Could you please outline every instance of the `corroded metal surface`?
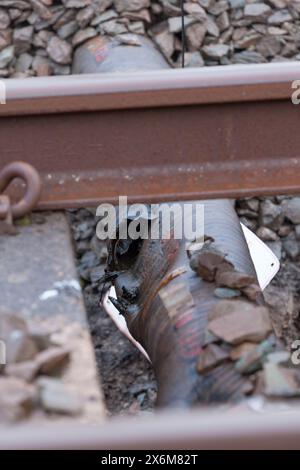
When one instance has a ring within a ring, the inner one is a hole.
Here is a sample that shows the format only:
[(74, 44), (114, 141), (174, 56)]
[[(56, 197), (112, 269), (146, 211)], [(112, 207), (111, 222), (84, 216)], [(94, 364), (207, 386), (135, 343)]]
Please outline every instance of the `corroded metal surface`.
[[(5, 191), (13, 180), (20, 178), (25, 186), (25, 193), (22, 198), (18, 202), (11, 204), (9, 209), (12, 217), (14, 219), (22, 217), (34, 209), (39, 199), (41, 192), (41, 181), (38, 172), (30, 164), (19, 161), (17, 162), (13, 162), (5, 166), (0, 172), (0, 194)], [(1, 202), (0, 205), (0, 219), (2, 214), (1, 211)]]
[[(115, 273), (119, 270), (119, 274), (114, 281), (119, 304), (118, 309), (125, 316), (130, 332), (143, 346), (149, 355), (153, 364), (158, 382), (158, 406), (174, 406), (187, 407), (200, 402), (204, 403), (216, 401), (240, 400), (244, 395), (249, 385), (248, 381), (236, 371), (233, 363), (227, 362), (202, 375), (197, 372), (197, 362), (205, 345), (209, 313), (216, 304), (223, 301), (214, 296), (215, 283), (205, 281), (191, 270), (186, 250), (186, 240), (177, 240), (171, 237), (170, 239), (148, 240), (136, 240), (126, 251), (118, 249), (118, 239), (110, 242), (109, 269)], [(237, 270), (256, 279), (255, 271), (243, 233), (231, 202), (227, 200), (205, 201), (205, 235), (213, 239), (216, 247)], [(173, 306), (168, 308), (165, 297)]]
[(176, 70), (130, 74), (113, 74), (9, 80), (7, 84), (7, 104), (0, 107), (0, 142), (1, 162), (5, 164), (18, 158), (34, 165), (42, 176), (43, 188), (39, 208), (54, 208), (96, 204), (103, 201), (117, 201), (118, 194), (127, 194), (130, 200), (151, 201), (239, 196), (245, 195), (298, 192), (300, 177), (300, 142), (298, 138), (299, 107), (291, 103), (292, 81), (300, 77), (300, 63), (217, 67), (189, 70)]

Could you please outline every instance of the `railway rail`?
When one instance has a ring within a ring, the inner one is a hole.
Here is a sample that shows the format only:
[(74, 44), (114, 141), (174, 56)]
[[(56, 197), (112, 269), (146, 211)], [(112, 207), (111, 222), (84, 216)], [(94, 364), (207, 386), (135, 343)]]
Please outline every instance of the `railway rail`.
[(0, 106), (0, 149), (2, 166), (15, 160), (22, 160), (34, 166), (41, 176), (43, 187), (38, 209), (50, 209), (94, 205), (104, 201), (117, 202), (117, 195), (126, 194), (131, 201), (152, 201), (243, 196), (262, 194), (294, 193), (299, 190), (300, 174), (300, 144), (298, 136), (299, 107), (291, 102), (292, 82), (300, 78), (300, 64), (292, 62), (287, 64), (268, 64), (190, 69), (129, 74), (88, 75), (26, 79), (11, 79), (6, 82), (7, 104)]

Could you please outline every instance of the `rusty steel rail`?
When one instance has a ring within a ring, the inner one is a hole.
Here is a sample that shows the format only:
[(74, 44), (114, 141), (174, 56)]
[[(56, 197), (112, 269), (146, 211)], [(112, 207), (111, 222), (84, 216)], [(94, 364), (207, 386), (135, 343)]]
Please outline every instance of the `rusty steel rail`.
[(119, 194), (126, 194), (131, 201), (161, 201), (166, 200), (245, 196), (249, 195), (298, 192), (300, 188), (300, 169), (299, 108), (291, 103), (292, 81), (300, 78), (300, 63), (272, 64), (218, 67), (126, 74), (91, 75), (7, 80), (7, 105), (0, 105), (0, 144), (1, 166), (17, 159), (33, 165), (41, 174), (43, 186), (39, 209), (93, 205), (105, 201), (116, 202)]

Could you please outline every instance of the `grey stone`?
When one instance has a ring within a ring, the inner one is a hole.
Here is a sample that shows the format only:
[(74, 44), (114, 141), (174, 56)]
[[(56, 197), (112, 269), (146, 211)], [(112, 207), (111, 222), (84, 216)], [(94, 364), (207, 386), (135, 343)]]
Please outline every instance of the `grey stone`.
[(4, 69), (6, 67), (12, 62), (14, 58), (14, 54), (15, 50), (14, 46), (8, 46), (0, 52), (0, 69)]
[(217, 297), (222, 299), (239, 297), (241, 294), (240, 290), (223, 287), (219, 287), (214, 290), (214, 295)]
[[(278, 230), (277, 232), (280, 237), (285, 237), (289, 235), (292, 232), (293, 228), (292, 226), (287, 224), (283, 224)], [(297, 232), (296, 228), (298, 227), (295, 227), (296, 236), (298, 239), (297, 234)]]
[(95, 13), (94, 8), (91, 6), (89, 6), (79, 11), (76, 16), (76, 20), (80, 28), (85, 28), (90, 22), (93, 18)]
[(228, 10), (229, 6), (227, 0), (218, 0), (218, 1), (214, 3), (208, 8), (208, 12), (212, 14), (213, 15), (217, 16), (223, 12), (227, 10)]
[(90, 271), (90, 279), (92, 283), (96, 283), (104, 276), (105, 272), (105, 265), (103, 264), (98, 267), (94, 268)]
[(288, 200), (283, 201), (281, 206), (283, 211), (284, 216), (288, 218), (292, 223), (296, 224), (300, 224), (300, 197), (295, 197)]
[(67, 348), (57, 347), (53, 346), (37, 354), (35, 359), (39, 365), (39, 371), (44, 374), (50, 374), (59, 370), (67, 363), (70, 357), (70, 352)]
[(300, 224), (296, 225), (294, 229), (295, 229), (295, 232), (297, 240), (300, 240)]
[[(71, 21), (75, 20), (75, 10), (71, 9), (67, 10), (61, 9), (63, 10), (58, 11), (59, 14), (53, 15), (55, 16), (54, 23), (55, 23), (53, 27), (56, 31), (57, 30), (63, 26)], [(53, 21), (50, 22), (53, 23)]]
[(36, 55), (33, 60), (32, 67), (32, 68), (38, 76), (47, 76), (52, 74), (53, 68), (50, 62), (47, 58)]
[(294, 43), (286, 43), (283, 48), (281, 52), (281, 56), (284, 56), (285, 58), (292, 57), (296, 54), (297, 54), (298, 50), (297, 45)]
[(96, 30), (94, 28), (90, 27), (87, 28), (83, 30), (80, 30), (73, 36), (72, 41), (73, 46), (77, 46), (96, 36), (97, 34)]
[(6, 30), (9, 26), (10, 22), (10, 18), (7, 12), (7, 11), (2, 8), (0, 8), (0, 30)]
[(51, 32), (46, 30), (42, 30), (35, 34), (33, 40), (33, 45), (38, 48), (46, 48), (48, 43), (50, 40), (50, 38), (54, 36), (54, 33)]
[(201, 46), (203, 42), (207, 29), (206, 30), (206, 25), (201, 23), (194, 23), (186, 28), (186, 38), (189, 51), (193, 52), (198, 50)]
[(283, 246), (285, 251), (289, 257), (293, 260), (294, 260), (298, 257), (299, 253), (299, 243), (296, 239), (292, 238), (288, 238), (283, 241)]
[(275, 26), (271, 26), (267, 28), (269, 29), (267, 30), (270, 35), (280, 36), (288, 34), (287, 33), (287, 31), (281, 28)]
[(264, 3), (250, 3), (252, 4), (247, 4), (244, 9), (244, 13), (245, 17), (253, 21), (264, 21), (272, 12), (271, 8), (267, 5)]
[(267, 396), (287, 398), (300, 396), (300, 384), (297, 379), (297, 375), (295, 370), (282, 367), (275, 363), (268, 362), (264, 364), (264, 375), (263, 375), (265, 387), (264, 391)]
[[(28, 331), (30, 336), (33, 340), (37, 346), (39, 350), (43, 350), (48, 348), (52, 346), (51, 339), (51, 334), (53, 333), (53, 329), (47, 328), (33, 321), (28, 323)], [(40, 58), (42, 59), (40, 60), (46, 60), (47, 62), (47, 59)]]
[(50, 65), (52, 69), (53, 75), (60, 75), (64, 76), (72, 74), (71, 73), (71, 67), (67, 65), (62, 65), (54, 62), (50, 64)]
[(261, 226), (260, 226), (256, 232), (256, 235), (260, 238), (265, 241), (275, 241), (279, 240), (279, 239), (278, 235), (274, 231), (267, 227)]
[(232, 9), (243, 8), (245, 5), (245, 0), (228, 0), (229, 4)]
[(214, 0), (198, 0), (198, 2), (200, 5), (201, 6), (206, 9), (210, 7), (212, 5), (213, 1)]
[(78, 29), (78, 25), (76, 21), (74, 20), (73, 20), (60, 27), (57, 32), (58, 36), (62, 39), (65, 39), (73, 35)]
[(15, 67), (17, 72), (26, 72), (31, 66), (33, 59), (32, 55), (31, 55), (27, 53), (22, 53), (18, 58), (16, 62), (16, 67)]
[(229, 357), (229, 353), (216, 344), (209, 344), (201, 353), (198, 360), (197, 365), (197, 370), (199, 373), (203, 373), (207, 372), (213, 368), (227, 360)]
[[(182, 29), (182, 20), (180, 16), (176, 17), (172, 17), (168, 19), (168, 21), (169, 31), (172, 33), (177, 33), (181, 31)], [(188, 16), (186, 17), (185, 18), (185, 28), (196, 21), (192, 16)]]
[(123, 24), (120, 23), (115, 20), (111, 20), (100, 24), (97, 29), (98, 29), (101, 34), (104, 35), (106, 34), (111, 36), (126, 33), (128, 32), (128, 28)]
[(190, 261), (190, 267), (201, 277), (205, 280), (210, 281), (214, 281), (218, 268), (222, 265), (227, 267), (227, 269), (233, 269), (231, 264), (225, 260), (225, 255), (221, 252), (212, 246), (204, 246), (200, 251), (192, 254)]
[(26, 417), (31, 411), (34, 405), (35, 398), (36, 396), (34, 387), (19, 379), (12, 377), (0, 377), (0, 423), (13, 423)]
[[(185, 67), (200, 67), (204, 66), (204, 61), (200, 52), (196, 51), (195, 52), (191, 52), (185, 53)], [(178, 63), (181, 64), (181, 56), (179, 56)]]
[(4, 49), (12, 43), (12, 34), (11, 30), (5, 30), (1, 31), (0, 29), (0, 51)]
[(203, 54), (208, 58), (210, 59), (214, 59), (218, 60), (228, 55), (230, 49), (228, 45), (222, 44), (214, 44), (216, 45), (211, 44), (213, 45), (204, 46), (202, 49)]
[(220, 31), (218, 26), (213, 16), (209, 15), (208, 15), (206, 23), (207, 31), (207, 33), (214, 37), (218, 38), (220, 35)]
[(114, 4), (117, 11), (120, 13), (124, 11), (137, 11), (150, 6), (150, 0), (114, 0)]
[(138, 21), (134, 22), (130, 22), (128, 26), (128, 30), (132, 33), (141, 35), (145, 35), (145, 29), (144, 22), (142, 21)]
[(3, 7), (7, 7), (14, 8), (22, 10), (26, 10), (30, 8), (30, 6), (28, 3), (28, 1), (20, 0), (1, 0), (1, 6)]
[(205, 11), (199, 4), (195, 3), (185, 3), (184, 8), (187, 13), (192, 17), (201, 22), (205, 22), (207, 18), (207, 15)]
[(31, 44), (32, 42), (34, 29), (33, 26), (24, 26), (26, 27), (14, 29), (13, 34), (13, 40), (16, 52), (17, 53), (21, 53), (30, 50)]
[(228, 14), (226, 11), (223, 11), (217, 18), (217, 24), (221, 32), (229, 28), (230, 24), (230, 22)]
[(275, 364), (281, 364), (288, 365), (286, 364), (290, 363), (290, 353), (287, 351), (275, 351), (267, 355), (267, 362), (269, 362)]
[(68, 8), (82, 8), (92, 4), (92, 1), (94, 0), (62, 0), (63, 4)]
[(253, 284), (251, 284), (246, 287), (242, 289), (242, 293), (250, 300), (254, 302), (258, 302), (262, 295), (262, 292), (260, 286), (255, 283)]
[(262, 368), (264, 362), (266, 361), (268, 353), (269, 353), (273, 350), (273, 346), (270, 341), (266, 340), (244, 355), (236, 362), (235, 367), (237, 371), (243, 374), (251, 374)]
[(219, 338), (217, 337), (207, 330), (205, 330), (204, 333), (204, 337), (202, 343), (202, 347), (207, 346), (207, 345), (215, 342), (219, 342)]
[(243, 35), (240, 39), (235, 42), (235, 48), (240, 49), (249, 48), (247, 47), (255, 46), (260, 40), (262, 36), (259, 33), (255, 32), (251, 32), (251, 33)]
[(221, 339), (233, 345), (242, 343), (246, 341), (259, 342), (266, 338), (272, 329), (267, 308), (255, 305), (249, 302), (237, 300), (221, 300), (210, 314), (214, 313), (214, 318), (209, 322), (208, 327), (209, 331)]
[(256, 348), (256, 344), (254, 343), (249, 342), (245, 342), (243, 343), (242, 343), (237, 346), (231, 348), (230, 353), (230, 358), (234, 361), (236, 361), (240, 359), (246, 355), (248, 353)]
[(274, 25), (279, 25), (286, 22), (294, 20), (293, 19), (293, 18), (291, 14), (290, 14), (288, 10), (280, 10), (271, 15), (268, 19), (268, 23)]
[(173, 34), (168, 31), (168, 29), (165, 29), (165, 30), (159, 33), (154, 36), (154, 40), (155, 42), (166, 57), (171, 58), (175, 48), (175, 39)]
[(35, 357), (38, 351), (37, 347), (34, 342), (26, 332), (20, 330), (14, 329), (9, 335), (6, 339), (7, 357), (7, 364), (25, 361), (29, 360)]
[(26, 361), (18, 363), (12, 364), (8, 364), (5, 368), (5, 375), (13, 377), (18, 378), (27, 382), (31, 382), (35, 377), (37, 374), (39, 369), (39, 365), (37, 361), (31, 360), (33, 361)]
[(282, 223), (284, 218), (283, 211), (281, 206), (275, 204), (269, 200), (266, 200), (261, 203), (260, 210), (260, 222), (262, 225), (275, 230), (279, 228), (280, 227)]
[[(121, 34), (118, 36), (116, 36), (116, 40), (121, 44), (125, 46), (133, 46), (140, 47), (143, 45), (142, 44), (138, 35), (136, 34), (132, 34), (128, 33), (130, 34)], [(106, 255), (103, 259), (103, 262), (107, 257), (107, 252), (106, 250)], [(101, 259), (101, 258), (102, 257), (98, 258)]]
[(151, 8), (154, 14), (160, 15), (163, 13), (167, 17), (175, 16), (179, 16), (181, 14), (181, 10), (179, 6), (174, 3), (174, 2), (166, 0), (161, 0), (161, 2), (162, 6), (151, 2)]
[(33, 8), (35, 13), (41, 18), (45, 20), (49, 20), (51, 19), (53, 14), (52, 13), (51, 9), (46, 6), (45, 2), (44, 2), (41, 0), (30, 0), (30, 2)]
[(55, 62), (59, 64), (66, 65), (70, 63), (71, 63), (72, 53), (72, 48), (70, 44), (64, 40), (63, 40), (56, 36), (53, 36), (50, 40), (48, 45), (47, 47), (47, 51), (51, 59)]
[(261, 63), (266, 62), (266, 60), (262, 55), (257, 52), (253, 51), (244, 51), (239, 53), (235, 53), (232, 58), (232, 62), (235, 64), (250, 64)]
[(91, 25), (94, 26), (96, 26), (103, 22), (108, 21), (112, 19), (114, 19), (118, 17), (117, 12), (116, 14), (115, 10), (109, 9), (111, 10), (106, 11), (100, 15), (98, 15), (91, 21)]
[(77, 415), (82, 412), (82, 408), (81, 403), (79, 398), (68, 390), (63, 384), (60, 380), (52, 378), (45, 377), (41, 377), (38, 381), (39, 392), (41, 404), (45, 411), (50, 412), (63, 414), (70, 415)]
[(269, 241), (271, 242), (266, 242), (267, 245), (275, 255), (278, 259), (279, 260), (281, 260), (282, 254), (282, 242), (280, 241)]
[(218, 287), (227, 287), (233, 289), (237, 289), (244, 288), (256, 282), (253, 276), (243, 273), (231, 270), (227, 271), (219, 271), (218, 269), (215, 280)]
[(274, 36), (266, 36), (261, 39), (261, 40), (257, 45), (256, 50), (260, 53), (265, 57), (268, 58), (273, 57), (280, 53), (280, 52), (282, 48), (282, 43), (280, 39)]
[(25, 361), (33, 358), (37, 353), (37, 347), (29, 334), (27, 324), (21, 317), (11, 312), (0, 311), (0, 338), (6, 341), (7, 362), (8, 364), (18, 362)]
[(148, 9), (141, 9), (143, 10), (132, 12), (123, 12), (121, 15), (121, 21), (120, 19), (121, 22), (123, 18), (127, 20), (127, 19), (133, 21), (141, 21), (150, 24), (151, 22), (151, 17), (150, 13)]
[(288, 4), (290, 0), (269, 0), (269, 3), (274, 7), (280, 9), (285, 8)]

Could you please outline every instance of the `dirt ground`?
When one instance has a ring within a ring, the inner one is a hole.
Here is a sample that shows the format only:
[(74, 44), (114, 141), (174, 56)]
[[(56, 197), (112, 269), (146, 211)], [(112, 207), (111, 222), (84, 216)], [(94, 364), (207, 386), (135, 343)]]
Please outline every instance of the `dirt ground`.
[(111, 414), (116, 414), (125, 413), (134, 414), (152, 410), (154, 406), (156, 397), (156, 384), (152, 366), (124, 335), (122, 335), (104, 310), (103, 308), (99, 308), (99, 296), (85, 292), (84, 296), (88, 312), (91, 331), (95, 348), (97, 362), (102, 380), (102, 384), (105, 396), (107, 408)]
[[(99, 258), (99, 249), (104, 251), (101, 265), (104, 269), (105, 246), (95, 243), (95, 231), (96, 219), (92, 210), (69, 211), (74, 237), (78, 271), (83, 286), (83, 290), (97, 362), (101, 378), (108, 411), (112, 414), (136, 414), (149, 412), (153, 410), (156, 398), (156, 383), (153, 370), (150, 363), (143, 356), (117, 328), (100, 304), (101, 291), (98, 286), (97, 281), (93, 283), (88, 280), (93, 270), (99, 269), (99, 265), (94, 266)], [(92, 258), (85, 264), (86, 253), (96, 253), (98, 257)]]

